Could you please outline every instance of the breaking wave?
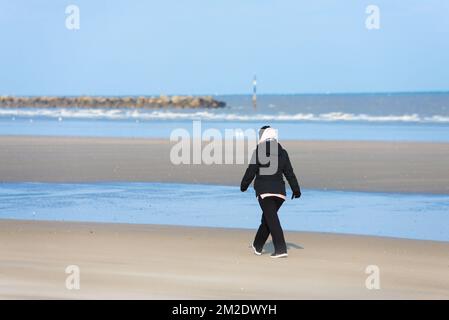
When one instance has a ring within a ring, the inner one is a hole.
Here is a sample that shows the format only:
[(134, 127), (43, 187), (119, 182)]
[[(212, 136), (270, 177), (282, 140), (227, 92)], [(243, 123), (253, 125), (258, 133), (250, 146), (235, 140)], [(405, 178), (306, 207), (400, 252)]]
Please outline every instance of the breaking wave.
[(379, 115), (359, 114), (339, 112), (334, 112), (318, 114), (308, 113), (284, 114), (286, 113), (268, 114), (258, 113), (252, 114), (219, 112), (209, 111), (194, 111), (196, 112), (166, 110), (118, 109), (50, 108), (13, 108), (9, 109), (0, 109), (0, 117), (42, 117), (55, 118), (60, 120), (67, 119), (99, 119), (122, 120), (200, 120), (223, 121), (307, 121), (328, 122), (345, 121), (368, 122), (388, 122), (433, 123), (449, 123), (449, 116), (436, 115), (428, 116), (424, 116), (416, 114), (390, 115)]

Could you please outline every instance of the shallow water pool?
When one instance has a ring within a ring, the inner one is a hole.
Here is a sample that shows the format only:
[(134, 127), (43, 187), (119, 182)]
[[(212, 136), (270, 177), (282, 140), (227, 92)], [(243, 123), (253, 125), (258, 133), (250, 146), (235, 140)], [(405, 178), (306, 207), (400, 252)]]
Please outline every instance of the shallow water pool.
[[(1, 183), (0, 188), (0, 218), (9, 219), (25, 219), (67, 221), (82, 221), (197, 226), (247, 228), (256, 229), (259, 223), (261, 211), (252, 190), (242, 194), (238, 187), (192, 184), (146, 183), (105, 183), (73, 184), (45, 183)], [(303, 195), (300, 199), (286, 201), (280, 211), (282, 226), (287, 230), (329, 232), (449, 241), (449, 195), (402, 194), (304, 190)]]

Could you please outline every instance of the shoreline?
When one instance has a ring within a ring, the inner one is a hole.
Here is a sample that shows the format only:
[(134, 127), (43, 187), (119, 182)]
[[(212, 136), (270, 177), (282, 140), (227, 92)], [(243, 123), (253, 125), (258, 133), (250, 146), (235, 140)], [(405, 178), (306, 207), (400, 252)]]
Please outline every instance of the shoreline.
[[(238, 164), (230, 165), (173, 165), (170, 161), (170, 151), (173, 144), (169, 140), (137, 138), (99, 138), (27, 136), (0, 136), (0, 182), (11, 182), (145, 182), (197, 183), (238, 186), (247, 165)], [(288, 140), (281, 143), (287, 149), (300, 184), (305, 189), (371, 192), (435, 194), (449, 194), (449, 172), (446, 167), (449, 162), (449, 143), (347, 141), (300, 141)]]
[[(170, 228), (180, 228), (206, 230), (216, 230), (226, 232), (226, 231), (249, 232), (256, 233), (258, 225), (256, 223), (253, 228), (237, 227), (202, 226), (200, 225), (185, 225), (150, 223), (114, 222), (87, 221), (77, 220), (54, 220), (36, 219), (32, 220), (30, 219), (4, 218), (0, 217), (0, 225), (2, 222), (25, 223), (46, 223), (67, 224), (84, 225), (88, 224), (93, 226), (97, 225), (114, 226), (141, 226), (151, 228), (151, 227)], [(343, 237), (352, 237), (363, 238), (380, 239), (398, 241), (410, 241), (425, 242), (437, 244), (449, 244), (449, 241), (441, 240), (426, 239), (410, 238), (394, 236), (362, 234), (352, 233), (318, 231), (298, 230), (287, 229), (283, 228), (284, 233), (302, 234)]]
[[(124, 136), (97, 136), (63, 135), (17, 134), (0, 134), (0, 139), (5, 138), (22, 138), (35, 139), (33, 138), (42, 139), (66, 139), (107, 140), (137, 140), (170, 143), (169, 138), (161, 137)], [(283, 144), (308, 143), (354, 143), (359, 144), (368, 143), (380, 144), (384, 143), (393, 144), (406, 144), (429, 145), (435, 144), (436, 145), (445, 145), (449, 146), (449, 142), (439, 141), (432, 141), (420, 140), (416, 141), (406, 140), (381, 140), (383, 139), (375, 140), (357, 139), (355, 138), (350, 140), (346, 139), (336, 139), (332, 140), (328, 139), (287, 139), (282, 139)]]
[[(272, 244), (268, 243), (262, 256), (255, 256), (248, 246), (256, 230), (181, 227), (177, 226), (85, 223), (69, 222), (45, 222), (18, 220), (0, 220), (0, 244), (2, 284), (0, 288), (0, 297), (4, 299), (168, 299), (309, 299), (449, 299), (449, 280), (446, 276), (448, 271), (447, 258), (449, 243), (362, 236), (301, 232), (285, 232), (290, 254), (287, 259), (277, 260), (271, 259)], [(80, 290), (66, 290), (65, 285), (67, 265), (77, 265), (80, 269)], [(380, 290), (368, 290), (364, 284), (368, 275), (365, 271), (371, 264), (380, 268)]]

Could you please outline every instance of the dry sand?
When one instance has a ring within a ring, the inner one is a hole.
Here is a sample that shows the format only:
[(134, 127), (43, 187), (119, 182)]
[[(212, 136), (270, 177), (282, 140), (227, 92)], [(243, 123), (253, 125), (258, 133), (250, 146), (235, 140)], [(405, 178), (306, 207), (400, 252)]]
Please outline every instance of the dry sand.
[[(101, 138), (35, 137), (15, 137), (1, 136), (0, 141), (0, 181), (77, 182), (116, 181), (181, 182), (239, 185), (246, 165), (172, 165), (169, 157), (171, 145), (168, 140)], [(449, 144), (438, 143), (327, 141), (286, 141), (282, 143), (288, 151), (297, 175), (303, 188), (366, 191), (437, 193), (449, 194)]]
[[(289, 244), (289, 258), (276, 260), (269, 257), (272, 246), (266, 245), (267, 253), (260, 256), (254, 256), (248, 246), (253, 236), (253, 231), (245, 230), (141, 225), (48, 222), (0, 220), (0, 298), (12, 299), (17, 298), (128, 298), (159, 299), (163, 298), (214, 299), (290, 299), (313, 298), (398, 299), (449, 299), (449, 243), (329, 234), (287, 232), (286, 237)], [(65, 268), (69, 265), (78, 265), (81, 271), (80, 290), (67, 290), (65, 286)], [(377, 265), (380, 269), (380, 290), (368, 290), (365, 286), (365, 268), (369, 265)]]

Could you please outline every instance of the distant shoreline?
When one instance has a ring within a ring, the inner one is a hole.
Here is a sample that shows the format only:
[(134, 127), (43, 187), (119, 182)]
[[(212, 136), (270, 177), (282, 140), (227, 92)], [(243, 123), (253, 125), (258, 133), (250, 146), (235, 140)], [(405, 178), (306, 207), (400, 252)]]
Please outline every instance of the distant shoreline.
[(43, 108), (52, 107), (98, 108), (164, 108), (168, 107), (187, 108), (221, 108), (226, 106), (226, 103), (215, 99), (211, 96), (153, 96), (149, 97), (143, 96), (126, 96), (122, 97), (106, 96), (78, 96), (74, 97), (66, 96), (32, 96), (28, 97), (20, 96), (0, 96), (0, 107), (12, 108), (29, 107)]

